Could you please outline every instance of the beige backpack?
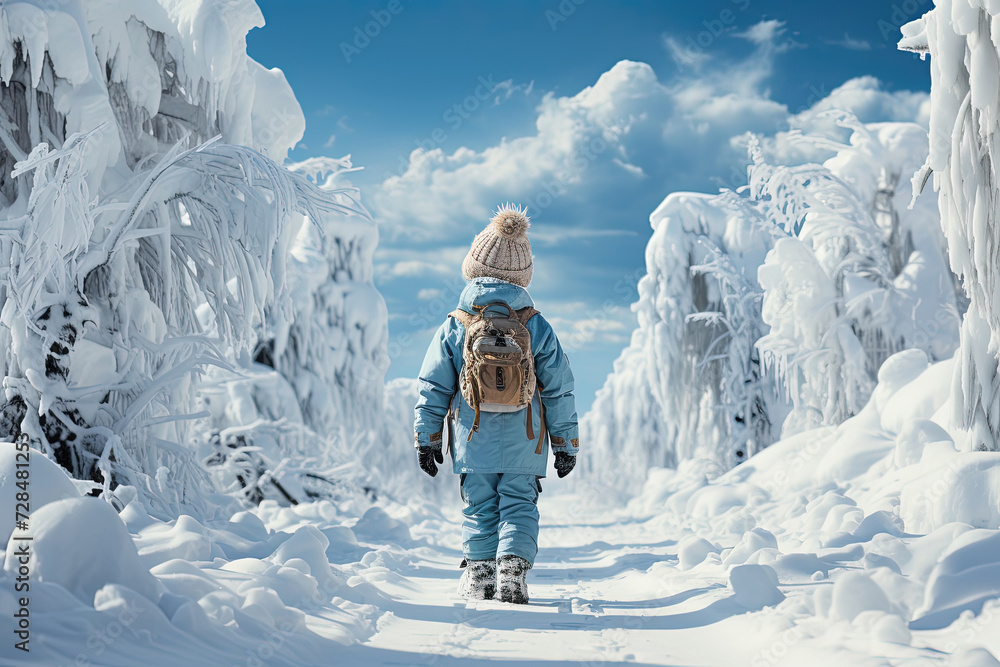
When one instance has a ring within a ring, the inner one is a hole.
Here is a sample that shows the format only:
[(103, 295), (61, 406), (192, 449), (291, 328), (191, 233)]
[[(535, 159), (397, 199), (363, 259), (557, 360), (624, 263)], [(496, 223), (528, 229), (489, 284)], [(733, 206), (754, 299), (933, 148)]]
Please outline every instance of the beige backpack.
[[(460, 374), (460, 391), (466, 403), (475, 410), (474, 423), (467, 439), (471, 441), (473, 434), (478, 432), (481, 412), (515, 412), (527, 408), (527, 438), (534, 439), (531, 408), (531, 401), (537, 386), (530, 336), (525, 324), (540, 311), (530, 307), (515, 311), (505, 302), (497, 302), (473, 307), (478, 312), (475, 316), (459, 308), (448, 315), (460, 321), (465, 329), (463, 363)], [(545, 431), (544, 412), (542, 407), (542, 432), (536, 452), (540, 454)], [(506, 313), (496, 312), (496, 308), (505, 309)]]

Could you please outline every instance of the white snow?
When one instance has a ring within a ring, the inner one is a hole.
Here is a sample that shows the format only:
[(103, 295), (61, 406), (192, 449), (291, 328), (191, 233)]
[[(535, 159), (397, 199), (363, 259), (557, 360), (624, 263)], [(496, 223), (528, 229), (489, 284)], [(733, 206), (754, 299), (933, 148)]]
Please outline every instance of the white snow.
[[(17, 493), (24, 491), (24, 486), (18, 487), (18, 481), (30, 480), (30, 506), (36, 510), (51, 502), (78, 497), (80, 493), (64, 469), (34, 450), (28, 452), (19, 458), (16, 446), (9, 443), (0, 443), (0, 511), (7, 517), (13, 517), (16, 511)], [(4, 521), (0, 526), (0, 542), (6, 544), (14, 528), (14, 521)], [(29, 473), (22, 473), (19, 479), (17, 461), (30, 463)]]
[[(903, 30), (903, 46), (930, 55), (933, 82), (930, 135), (914, 123), (862, 123), (840, 111), (801, 115), (791, 131), (746, 139), (752, 160), (746, 188), (717, 195), (673, 193), (653, 212), (636, 331), (583, 424), (582, 463), (572, 477), (544, 480), (539, 558), (528, 577), (532, 605), (467, 602), (456, 593), (462, 551), (457, 479), (447, 472), (432, 480), (417, 469), (410, 434), (415, 380), (385, 382), (388, 312), (371, 279), (378, 230), (343, 177), (355, 169), (347, 157), (280, 165), (304, 129), (304, 118), (284, 76), (248, 58), (244, 36), (264, 18), (252, 0), (14, 1), (0, 3), (0, 105), (12, 120), (0, 120), (0, 298), (1, 439), (0, 477), (0, 627), (30, 608), (31, 654), (2, 633), (0, 665), (254, 665), (544, 663), (695, 665), (1000, 665), (1000, 452), (995, 452), (999, 417), (997, 248), (992, 148), (999, 115), (998, 1), (946, 0)], [(914, 196), (932, 170), (936, 191)]]
[[(610, 504), (585, 478), (545, 481), (539, 561), (528, 576), (533, 603), (523, 609), (495, 602), (464, 603), (457, 595), (460, 534), (458, 506), (416, 497), (342, 510), (325, 500), (285, 508), (270, 500), (225, 520), (199, 521), (187, 515), (167, 522), (150, 517), (135, 498), (118, 515), (100, 499), (53, 500), (36, 514), (46, 537), (37, 544), (45, 574), (33, 596), (33, 640), (42, 661), (67, 662), (81, 655), (95, 664), (214, 664), (252, 653), (264, 664), (324, 665), (333, 654), (341, 664), (434, 664), (444, 660), (635, 662), (642, 664), (760, 664), (777, 665), (986, 664), (1000, 652), (1000, 506), (996, 494), (1000, 454), (956, 451), (951, 428), (941, 421), (949, 399), (937, 379), (954, 368), (954, 360), (928, 364), (924, 354), (906, 351), (888, 359), (873, 397), (859, 414), (838, 426), (803, 432), (775, 444), (728, 472), (695, 458), (674, 469), (654, 469), (639, 495), (626, 505)], [(116, 543), (120, 565), (80, 556), (80, 549), (49, 552), (57, 526), (68, 538), (87, 529), (102, 531), (92, 550)], [(96, 651), (86, 638), (117, 621), (121, 636)], [(12, 610), (8, 579), (0, 578), (0, 603)], [(892, 405), (907, 406), (908, 418), (886, 421)], [(69, 627), (56, 621), (68, 613), (76, 620)], [(900, 437), (916, 433), (900, 454)]]
[[(30, 526), (32, 576), (39, 582), (64, 588), (85, 604), (94, 604), (95, 594), (107, 585), (123, 586), (148, 599), (158, 599), (160, 591), (156, 580), (142, 564), (128, 530), (108, 502), (88, 496), (54, 501), (32, 513)], [(8, 541), (3, 568), (7, 577), (15, 577), (18, 571), (18, 540)]]

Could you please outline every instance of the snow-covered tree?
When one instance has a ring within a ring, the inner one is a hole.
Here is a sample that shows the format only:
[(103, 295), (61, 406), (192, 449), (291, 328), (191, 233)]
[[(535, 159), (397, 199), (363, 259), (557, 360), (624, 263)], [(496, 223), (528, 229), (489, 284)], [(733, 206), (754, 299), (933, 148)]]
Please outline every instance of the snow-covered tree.
[[(908, 123), (861, 124), (851, 115), (836, 111), (821, 117), (823, 129), (795, 131), (751, 143), (753, 159), (746, 188), (717, 195), (671, 194), (651, 216), (654, 232), (646, 251), (647, 274), (639, 284), (638, 327), (583, 423), (584, 437), (597, 448), (591, 472), (620, 485), (642, 479), (648, 465), (674, 466), (683, 459), (706, 458), (727, 469), (779, 438), (819, 424), (835, 424), (858, 411), (869, 398), (881, 363), (900, 348), (919, 347), (935, 360), (951, 355), (958, 341), (955, 284), (947, 266), (933, 205), (907, 210), (908, 188), (896, 188), (901, 176), (912, 171), (926, 153), (926, 137), (921, 127)], [(792, 143), (804, 154), (827, 156), (823, 163), (780, 164)]]
[(904, 27), (900, 48), (930, 55), (931, 87), (930, 122), (930, 152), (925, 165), (914, 177), (914, 184), (920, 188), (932, 173), (940, 210), (941, 224), (947, 238), (951, 267), (960, 276), (970, 304), (961, 326), (961, 344), (953, 388), (957, 423), (969, 432), (969, 449), (1000, 450), (1000, 261), (997, 254), (1000, 243), (999, 203), (1000, 187), (997, 182), (998, 146), (1000, 135), (1000, 52), (997, 47), (1000, 7), (996, 3), (970, 2), (963, 0), (936, 0), (934, 9)]
[(649, 466), (675, 466), (681, 459), (708, 458), (727, 469), (774, 441), (767, 404), (777, 398), (775, 389), (760, 373), (759, 356), (753, 345), (762, 334), (760, 291), (753, 276), (771, 242), (767, 222), (748, 209), (746, 200), (731, 193), (714, 196), (678, 192), (669, 196), (650, 217), (654, 232), (646, 250), (647, 275), (639, 282), (639, 300), (633, 307), (640, 323), (582, 424), (584, 441), (593, 443), (594, 453), (584, 462), (588, 474), (612, 485), (625, 486), (643, 479)]
[(771, 331), (758, 344), (766, 363), (777, 373), (795, 407), (782, 429), (786, 436), (818, 425), (833, 425), (858, 412), (869, 399), (880, 365), (895, 352), (910, 347), (923, 347), (932, 358), (940, 359), (953, 352), (957, 312), (953, 283), (944, 264), (943, 241), (928, 210), (907, 211), (902, 204), (910, 194), (897, 186), (903, 174), (912, 172), (927, 150), (923, 130), (914, 124), (894, 123), (863, 125), (850, 115), (836, 113), (837, 123), (850, 133), (846, 141), (837, 143), (826, 137), (798, 136), (795, 141), (815, 144), (838, 152), (823, 164), (769, 166), (757, 150), (750, 180), (751, 194), (775, 225), (789, 233), (789, 238), (779, 241), (758, 274), (765, 291), (763, 316)]
[[(125, 4), (83, 0), (57, 4), (25, 0), (0, 4), (0, 250), (7, 270), (0, 281), (4, 399), (0, 438), (29, 440), (79, 477), (108, 487), (126, 483), (139, 489), (154, 512), (167, 515), (200, 505), (208, 480), (196, 457), (189, 425), (197, 404), (197, 379), (208, 366), (246, 368), (263, 338), (274, 337), (273, 366), (298, 382), (301, 369), (322, 361), (307, 389), (296, 383), (303, 412), (317, 428), (330, 422), (315, 416), (333, 384), (375, 379), (357, 398), (381, 401), (378, 346), (384, 343), (384, 306), (371, 284), (370, 255), (378, 238), (372, 221), (348, 190), (327, 190), (279, 164), (305, 128), (301, 110), (279, 70), (266, 70), (246, 55), (245, 33), (264, 21), (254, 1), (182, 0)], [(317, 341), (316, 327), (343, 332), (342, 339)], [(322, 259), (304, 256), (311, 247)]]

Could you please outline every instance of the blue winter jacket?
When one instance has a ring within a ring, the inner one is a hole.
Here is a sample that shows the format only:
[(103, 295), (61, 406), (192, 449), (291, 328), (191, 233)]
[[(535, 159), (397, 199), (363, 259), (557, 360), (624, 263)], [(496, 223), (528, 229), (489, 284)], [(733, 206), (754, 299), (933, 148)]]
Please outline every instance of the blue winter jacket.
[[(539, 396), (545, 408), (545, 419), (552, 448), (576, 456), (578, 445), (578, 422), (575, 405), (573, 374), (567, 357), (549, 323), (539, 314), (529, 320), (526, 327), (530, 333), (536, 376), (543, 389), (533, 396), (531, 413), (535, 438), (528, 440), (526, 425), (527, 409), (510, 413), (481, 412), (479, 431), (467, 440), (474, 420), (474, 411), (464, 400), (459, 389), (459, 375), (463, 362), (464, 326), (451, 316), (438, 328), (424, 358), (419, 377), (420, 396), (415, 409), (415, 446), (436, 446), (441, 443), (445, 417), (453, 396), (457, 412), (454, 441), (451, 447), (454, 473), (520, 473), (544, 476), (548, 454), (548, 443), (543, 443), (541, 454), (536, 454), (541, 425), (540, 421)], [(516, 310), (534, 305), (525, 288), (494, 278), (476, 278), (468, 283), (459, 298), (459, 308), (475, 315), (472, 306), (501, 301)]]

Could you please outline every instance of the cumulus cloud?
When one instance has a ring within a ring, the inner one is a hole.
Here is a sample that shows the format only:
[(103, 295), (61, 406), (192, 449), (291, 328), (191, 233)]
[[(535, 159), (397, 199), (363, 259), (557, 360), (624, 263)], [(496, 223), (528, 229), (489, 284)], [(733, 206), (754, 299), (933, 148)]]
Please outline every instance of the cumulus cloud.
[(751, 57), (694, 77), (662, 83), (648, 63), (620, 61), (590, 86), (569, 97), (546, 93), (538, 107), (534, 134), (506, 139), (480, 151), (463, 146), (449, 153), (440, 148), (418, 148), (410, 154), (406, 170), (383, 181), (371, 194), (371, 205), (388, 239), (404, 238), (421, 241), (467, 234), (486, 218), (493, 203), (509, 199), (528, 205), (529, 212), (544, 219), (575, 218), (573, 225), (586, 228), (601, 224), (597, 215), (580, 217), (570, 215), (585, 201), (595, 202), (597, 194), (628, 196), (651, 182), (673, 183), (678, 187), (695, 187), (706, 174), (738, 158), (728, 139), (744, 131), (774, 132), (788, 116), (787, 107), (770, 99), (764, 83), (772, 73), (775, 54), (788, 47), (782, 22), (765, 21), (741, 34), (757, 47)]
[(789, 123), (793, 126), (812, 121), (819, 113), (832, 109), (848, 109), (864, 122), (891, 121), (914, 121), (927, 127), (929, 120), (929, 94), (924, 92), (908, 91), (886, 91), (878, 79), (871, 76), (864, 76), (849, 80), (835, 89), (828, 95), (818, 100), (808, 109), (792, 117)]
[(411, 282), (415, 278), (423, 279), (415, 284), (424, 287), (420, 283), (429, 279), (448, 277), (458, 275), (462, 261), (469, 248), (469, 245), (439, 244), (431, 248), (412, 247), (406, 244), (385, 244), (380, 242), (375, 259), (375, 272), (377, 281), (384, 284), (392, 280), (402, 280)]
[[(785, 164), (800, 164), (808, 162), (823, 162), (833, 154), (829, 146), (799, 140), (803, 130), (815, 136), (825, 136), (834, 142), (847, 142), (852, 130), (840, 122), (841, 114), (837, 111), (848, 111), (864, 122), (881, 122), (886, 121), (911, 122), (926, 129), (929, 121), (929, 94), (924, 92), (904, 91), (886, 91), (878, 79), (867, 76), (849, 80), (829, 93), (812, 102), (808, 108), (788, 118), (789, 131), (776, 133), (770, 136), (758, 137), (761, 148), (770, 161)], [(745, 148), (750, 137), (746, 134), (741, 137), (734, 137), (733, 145)]]

